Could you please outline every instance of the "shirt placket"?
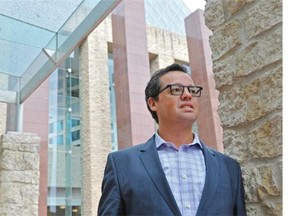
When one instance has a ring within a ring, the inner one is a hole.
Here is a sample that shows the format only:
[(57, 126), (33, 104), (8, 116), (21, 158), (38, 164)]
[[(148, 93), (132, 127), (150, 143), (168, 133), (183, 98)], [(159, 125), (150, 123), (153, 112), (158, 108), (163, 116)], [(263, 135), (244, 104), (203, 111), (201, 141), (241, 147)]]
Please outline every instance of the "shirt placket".
[(188, 171), (186, 168), (185, 163), (187, 163), (185, 155), (185, 149), (181, 146), (178, 153), (178, 160), (179, 180), (180, 184), (179, 191), (181, 199), (182, 213), (182, 215), (191, 215), (191, 200), (188, 198), (185, 190), (189, 187), (189, 176)]

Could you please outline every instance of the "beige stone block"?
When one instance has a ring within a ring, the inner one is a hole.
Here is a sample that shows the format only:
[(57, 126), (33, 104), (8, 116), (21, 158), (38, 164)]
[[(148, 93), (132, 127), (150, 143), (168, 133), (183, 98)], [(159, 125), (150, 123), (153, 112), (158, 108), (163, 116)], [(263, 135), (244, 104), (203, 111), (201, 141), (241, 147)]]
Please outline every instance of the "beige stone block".
[(242, 168), (243, 174), (245, 191), (247, 191), (246, 196), (246, 202), (260, 202), (270, 197), (277, 197), (281, 196), (282, 187), (282, 183), (281, 164), (279, 161), (278, 163), (265, 165), (257, 167), (255, 166)]
[(249, 137), (248, 141), (249, 145), (249, 151), (253, 159), (258, 159), (271, 158), (271, 159), (282, 155), (282, 117), (281, 113), (272, 116), (268, 119), (265, 119), (264, 123), (263, 120), (260, 125), (258, 125), (250, 131), (248, 137)]
[(39, 150), (39, 144), (37, 143), (38, 144), (28, 143), (22, 143), (24, 144), (20, 144), (18, 148), (19, 151), (34, 153), (37, 153)]
[[(282, 107), (282, 67), (270, 71), (264, 74), (258, 79), (254, 80), (251, 84), (247, 85), (243, 90), (244, 97), (248, 98), (247, 99), (247, 112), (246, 117), (247, 121), (252, 121), (259, 118), (264, 116), (273, 111), (278, 109), (279, 111)], [(266, 102), (269, 101), (269, 103)]]
[(223, 131), (223, 138), (224, 150), (225, 154), (229, 155), (240, 163), (244, 163), (243, 162), (248, 160), (249, 159), (248, 154), (248, 144), (249, 146), (248, 140), (246, 134), (246, 130), (235, 129), (227, 129)]
[(243, 16), (243, 20), (246, 30), (249, 39), (262, 33), (263, 33), (272, 27), (278, 24), (282, 24), (282, 1), (278, 0), (270, 0), (268, 1), (261, 1), (252, 8), (250, 10), (246, 10), (246, 12)]
[(16, 183), (1, 183), (1, 202), (2, 204), (5, 203), (5, 205), (21, 204), (23, 202), (23, 198), (20, 190), (22, 184)]
[(234, 126), (238, 124), (246, 122), (250, 122), (265, 116), (270, 113), (276, 110), (280, 110), (282, 106), (282, 68), (280, 67), (254, 77), (250, 79), (252, 80), (247, 79), (242, 84), (236, 85), (226, 89), (220, 93), (219, 98), (220, 106), (219, 104), (218, 112), (223, 125), (229, 127)]
[(206, 26), (211, 30), (217, 29), (215, 28), (225, 22), (225, 17), (224, 6), (222, 1), (218, 1), (208, 0), (206, 4), (205, 13), (204, 12), (205, 22)]
[(260, 204), (254, 204), (246, 203), (246, 207), (247, 215), (251, 216), (255, 216), (264, 215), (264, 213), (263, 212)]
[(3, 135), (2, 140), (3, 143), (2, 144), (3, 149), (7, 148), (8, 149), (15, 150), (16, 147), (14, 146), (17, 146), (17, 150), (19, 148), (20, 144), (24, 144), (39, 145), (40, 141), (40, 137), (36, 136), (37, 135), (33, 133), (29, 133), (11, 132), (9, 131), (8, 133)]
[(38, 216), (38, 206), (32, 205), (28, 206), (18, 205), (7, 205), (1, 208), (0, 206), (0, 208), (1, 216)]
[(19, 213), (20, 213), (19, 215), (25, 216), (29, 215), (30, 216), (39, 216), (38, 213), (38, 206), (32, 205), (31, 206), (27, 207), (29, 206), (25, 206), (19, 209)]
[(283, 30), (279, 29), (263, 38), (263, 39), (249, 43), (244, 49), (237, 54), (236, 61), (236, 76), (246, 76), (252, 72), (260, 70), (269, 65), (278, 61), (282, 60), (282, 31)]
[(2, 159), (2, 165), (1, 163), (2, 169), (9, 170), (25, 170), (25, 167), (23, 163), (23, 153), (15, 152), (8, 150), (3, 150)]
[[(186, 37), (185, 37), (181, 35), (150, 26), (147, 26), (147, 38), (148, 44), (147, 42), (149, 54), (150, 53), (154, 53), (160, 56), (161, 56), (161, 61), (163, 58), (163, 67), (167, 65), (170, 62), (174, 62), (174, 59), (180, 60), (186, 62), (188, 61), (188, 55), (187, 42)], [(169, 59), (167, 60), (169, 61), (165, 62), (165, 58)], [(166, 42), (169, 41), (169, 43)], [(159, 69), (159, 67), (156, 68)]]
[(38, 170), (39, 168), (39, 155), (34, 153), (26, 152), (23, 155), (24, 165), (25, 163), (25, 168), (28, 170)]
[(240, 86), (234, 86), (230, 88), (223, 91), (219, 94), (219, 102), (218, 113), (223, 127), (231, 127), (241, 123), (245, 121), (247, 110), (247, 102), (246, 98), (243, 97), (243, 94)]
[(235, 20), (222, 26), (218, 29), (214, 31), (212, 36), (210, 38), (210, 44), (212, 52), (212, 56), (213, 60), (215, 60), (219, 58), (228, 52), (233, 50), (240, 46), (241, 44), (241, 40), (239, 36), (239, 32), (241, 27), (241, 21), (239, 20)]
[(227, 8), (230, 14), (232, 15), (236, 13), (243, 8), (248, 5), (254, 2), (256, 0), (227, 0)]
[(277, 203), (277, 200), (276, 202), (272, 202), (270, 201), (264, 202), (263, 207), (263, 209), (266, 214), (267, 215), (272, 216), (276, 216), (283, 215), (282, 212), (282, 202), (280, 199)]
[(34, 170), (39, 169), (39, 154), (29, 153), (16, 152), (8, 150), (4, 150), (3, 152), (2, 159), (2, 168), (8, 170)]
[(23, 202), (21, 204), (25, 205), (23, 206), (32, 205), (36, 205), (38, 204), (38, 200), (39, 192), (38, 193), (39, 186), (37, 185), (22, 184), (21, 187), (17, 188), (20, 190), (21, 195), (23, 198)]
[(15, 182), (24, 183), (39, 184), (38, 180), (40, 176), (40, 174), (38, 170), (35, 171), (31, 170), (19, 171), (13, 171), (2, 170), (1, 173), (0, 182)]
[(218, 89), (226, 85), (232, 85), (233, 83), (234, 78), (235, 74), (235, 57), (236, 56), (232, 55), (224, 59), (218, 60), (215, 61), (213, 65), (214, 79), (215, 79), (216, 89)]

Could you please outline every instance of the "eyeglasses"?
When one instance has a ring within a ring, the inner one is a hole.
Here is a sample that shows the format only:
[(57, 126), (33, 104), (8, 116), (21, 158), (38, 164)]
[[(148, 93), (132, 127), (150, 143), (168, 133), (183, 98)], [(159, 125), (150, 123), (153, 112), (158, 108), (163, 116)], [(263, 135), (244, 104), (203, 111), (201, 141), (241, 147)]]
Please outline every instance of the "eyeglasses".
[(191, 95), (194, 97), (199, 97), (201, 96), (201, 92), (203, 89), (203, 88), (199, 86), (184, 86), (179, 84), (168, 84), (168, 85), (161, 90), (160, 90), (158, 94), (159, 94), (168, 88), (170, 88), (170, 91), (171, 95), (183, 95), (184, 91), (184, 88), (186, 87)]

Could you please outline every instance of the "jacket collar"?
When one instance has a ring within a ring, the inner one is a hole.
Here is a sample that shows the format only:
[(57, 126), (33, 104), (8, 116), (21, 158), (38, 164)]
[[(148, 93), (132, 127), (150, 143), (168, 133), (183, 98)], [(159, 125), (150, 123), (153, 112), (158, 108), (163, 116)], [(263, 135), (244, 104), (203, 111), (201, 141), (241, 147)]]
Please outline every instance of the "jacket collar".
[[(157, 152), (155, 141), (155, 135), (154, 135), (140, 148), (139, 156), (148, 174), (157, 188), (159, 192), (170, 207), (174, 215), (181, 215), (180, 211), (175, 200), (166, 178)], [(206, 170), (206, 176), (205, 183), (202, 195), (197, 212), (198, 216), (204, 215), (209, 207), (210, 203), (212, 200), (216, 191), (219, 177), (219, 164), (216, 154), (202, 142), (203, 152), (205, 160)]]

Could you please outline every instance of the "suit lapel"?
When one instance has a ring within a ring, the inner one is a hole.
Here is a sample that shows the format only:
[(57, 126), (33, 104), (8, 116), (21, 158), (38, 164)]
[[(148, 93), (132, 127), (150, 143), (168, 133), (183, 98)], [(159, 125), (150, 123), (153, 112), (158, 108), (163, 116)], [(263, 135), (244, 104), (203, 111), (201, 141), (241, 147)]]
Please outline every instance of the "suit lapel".
[(219, 178), (219, 163), (217, 162), (215, 154), (206, 147), (203, 144), (203, 149), (205, 161), (206, 169), (206, 178), (204, 187), (202, 195), (198, 209), (196, 215), (205, 215), (205, 214), (208, 208), (209, 210), (209, 205), (213, 198), (214, 194), (216, 191)]
[(181, 215), (181, 214), (178, 207), (173, 195), (166, 178), (157, 152), (156, 145), (154, 140), (154, 136), (150, 139), (149, 139), (144, 148), (141, 149), (140, 152), (139, 156), (147, 172), (158, 190), (171, 209), (174, 215)]

